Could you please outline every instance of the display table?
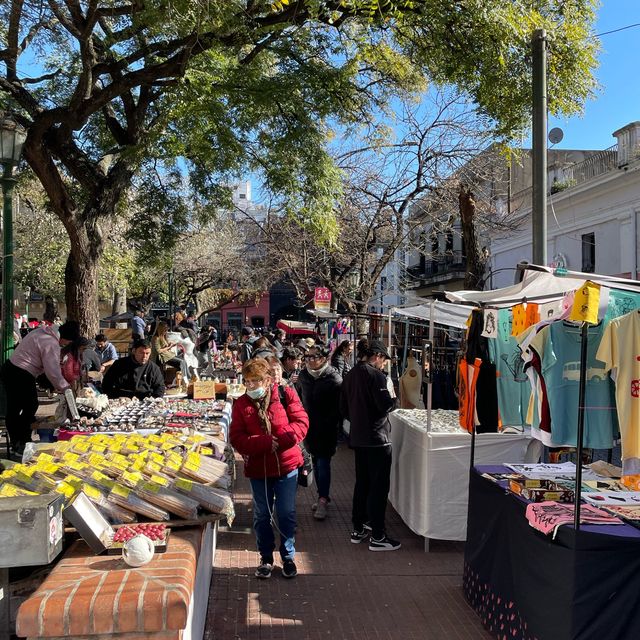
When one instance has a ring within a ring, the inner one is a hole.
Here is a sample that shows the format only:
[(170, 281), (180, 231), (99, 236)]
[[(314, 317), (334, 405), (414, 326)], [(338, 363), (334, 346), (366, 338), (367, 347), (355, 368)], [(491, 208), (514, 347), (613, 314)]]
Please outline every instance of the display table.
[[(391, 476), (390, 501), (403, 520), (412, 531), (427, 538), (461, 541), (466, 540), (466, 531), (471, 435), (461, 430), (457, 433), (440, 433), (428, 432), (403, 417), (401, 413), (394, 412), (390, 414), (393, 457)], [(525, 434), (480, 434), (476, 436), (475, 461), (483, 464), (525, 461), (531, 438)]]
[(605, 526), (583, 525), (578, 533), (569, 525), (560, 526), (555, 541), (530, 527), (525, 516), (526, 502), (479, 474), (483, 471), (508, 471), (503, 469), (477, 467), (470, 479), (467, 542), (465, 550), (464, 591), (466, 599), (480, 617), (485, 627), (497, 637), (522, 640), (632, 640), (640, 637), (640, 530), (628, 525)]
[(217, 523), (208, 523), (204, 526), (172, 532), (166, 553), (156, 555), (148, 565), (131, 569), (117, 556), (94, 556), (83, 541), (75, 543), (64, 556), (32, 596), (21, 605), (17, 619), (17, 636), (30, 638), (73, 637), (127, 638), (199, 639), (203, 638), (217, 532)]

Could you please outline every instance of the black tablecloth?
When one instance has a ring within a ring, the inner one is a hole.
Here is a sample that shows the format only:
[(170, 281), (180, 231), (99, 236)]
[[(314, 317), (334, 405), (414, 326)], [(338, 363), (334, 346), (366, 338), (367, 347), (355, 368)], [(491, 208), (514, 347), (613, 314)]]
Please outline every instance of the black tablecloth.
[(640, 538), (607, 535), (581, 530), (577, 532), (570, 526), (559, 527), (555, 541), (530, 527), (525, 516), (526, 503), (494, 483), (481, 477), (475, 469), (470, 478), (469, 509), (464, 576), (464, 596), (481, 618), (486, 628), (500, 639), (549, 640), (640, 640)]

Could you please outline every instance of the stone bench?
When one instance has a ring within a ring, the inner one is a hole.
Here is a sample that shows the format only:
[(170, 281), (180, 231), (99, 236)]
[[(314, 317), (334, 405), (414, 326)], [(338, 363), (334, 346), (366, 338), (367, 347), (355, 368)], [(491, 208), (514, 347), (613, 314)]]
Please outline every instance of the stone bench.
[(189, 618), (191, 601), (194, 591), (198, 558), (202, 546), (203, 528), (172, 530), (167, 551), (163, 554), (157, 554), (149, 564), (138, 568), (128, 567), (119, 556), (95, 556), (82, 540), (74, 543), (40, 586), (19, 608), (16, 624), (17, 636), (32, 638), (81, 638), (134, 640), (153, 639), (180, 640)]

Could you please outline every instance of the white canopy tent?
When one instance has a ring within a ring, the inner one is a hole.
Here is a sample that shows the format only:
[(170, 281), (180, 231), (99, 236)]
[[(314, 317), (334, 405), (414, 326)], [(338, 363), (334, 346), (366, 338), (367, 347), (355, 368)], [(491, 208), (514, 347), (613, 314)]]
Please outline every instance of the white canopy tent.
[(413, 318), (457, 328), (465, 328), (468, 317), (471, 312), (470, 308), (455, 304), (436, 301), (431, 301), (425, 304), (421, 304), (408, 307), (392, 307), (392, 312), (403, 317)]
[(640, 293), (640, 282), (612, 276), (605, 276), (597, 274), (562, 270), (560, 271), (537, 265), (528, 265), (525, 270), (523, 280), (519, 283), (512, 286), (490, 291), (460, 291), (446, 292), (446, 297), (453, 302), (479, 304), (485, 304), (494, 307), (511, 307), (525, 300), (531, 302), (541, 303), (550, 302), (563, 297), (566, 293), (576, 290), (588, 280), (606, 287), (631, 291)]

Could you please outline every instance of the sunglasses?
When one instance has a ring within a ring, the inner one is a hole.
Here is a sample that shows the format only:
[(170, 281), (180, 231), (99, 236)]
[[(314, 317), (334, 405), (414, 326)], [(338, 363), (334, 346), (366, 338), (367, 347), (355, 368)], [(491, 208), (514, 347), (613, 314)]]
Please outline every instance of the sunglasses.
[(314, 361), (323, 359), (323, 356), (305, 355), (307, 356), (304, 356), (305, 361)]

